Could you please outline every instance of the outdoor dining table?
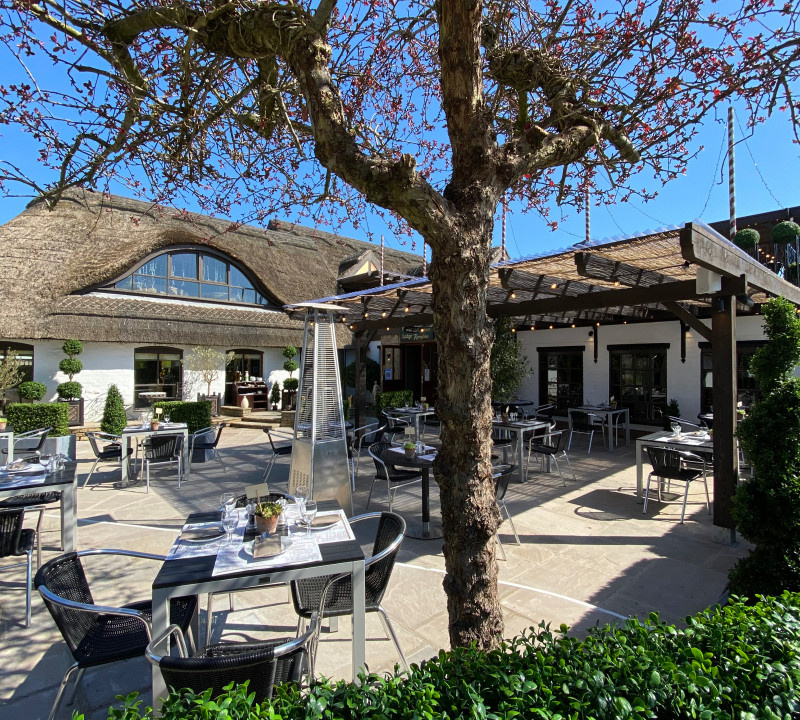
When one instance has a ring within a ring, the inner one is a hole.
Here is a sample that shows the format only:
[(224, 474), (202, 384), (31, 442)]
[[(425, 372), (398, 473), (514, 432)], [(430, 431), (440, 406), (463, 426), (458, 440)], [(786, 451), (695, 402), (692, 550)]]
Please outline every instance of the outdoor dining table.
[(419, 443), (420, 437), (420, 420), (424, 422), (424, 418), (434, 415), (435, 411), (433, 407), (424, 408), (415, 407), (398, 407), (393, 409), (392, 416), (402, 418), (407, 417), (414, 427), (414, 441)]
[(13, 461), (14, 457), (14, 432), (9, 430), (0, 431), (0, 442), (2, 442), (2, 446), (7, 450), (7, 462)]
[(77, 462), (65, 461), (63, 469), (48, 473), (44, 466), (38, 463), (29, 463), (27, 470), (16, 472), (0, 471), (0, 500), (23, 495), (56, 491), (61, 492), (60, 510), (61, 520), (61, 546), (65, 552), (76, 551), (77, 544)]
[(624, 416), (625, 430), (625, 442), (626, 446), (630, 445), (630, 418), (629, 409), (626, 407), (611, 408), (610, 406), (593, 406), (586, 405), (575, 408), (568, 408), (569, 423), (570, 429), (572, 425), (572, 412), (577, 411), (605, 417), (606, 425), (608, 432), (607, 442), (609, 452), (614, 452), (615, 443), (614, 438), (614, 427), (615, 419), (619, 416)]
[[(506, 431), (513, 436), (512, 440), (513, 446), (512, 452), (516, 452), (518, 455), (517, 472), (521, 483), (526, 482), (527, 478), (525, 463), (525, 448), (524, 437), (526, 433), (532, 432), (537, 429), (550, 427), (550, 423), (542, 420), (536, 420), (508, 421), (493, 419), (492, 424), (494, 429)], [(550, 458), (548, 455), (546, 471), (550, 473)], [(549, 440), (549, 431), (542, 437)]]
[[(156, 637), (168, 628), (168, 610), (171, 597), (233, 591), (301, 579), (348, 573), (352, 574), (352, 634), (352, 673), (354, 681), (365, 665), (365, 556), (338, 501), (318, 501), (318, 516), (338, 514), (341, 521), (326, 529), (306, 534), (305, 530), (296, 527), (290, 537), (291, 543), (285, 551), (267, 558), (255, 559), (252, 555), (252, 541), (256, 534), (247, 528), (247, 513), (245, 509), (239, 510), (239, 524), (230, 543), (224, 533), (209, 541), (191, 541), (179, 535), (152, 584), (152, 636)], [(219, 512), (190, 514), (184, 529), (219, 525)], [(167, 692), (159, 667), (152, 668), (153, 707), (158, 710)], [(288, 524), (292, 526), (300, 511), (293, 505), (288, 505), (285, 512)], [(196, 616), (192, 628), (195, 638), (199, 638)]]
[[(127, 427), (122, 431), (122, 436), (126, 441), (122, 457), (127, 457), (126, 453), (132, 448), (132, 439), (140, 442), (146, 438), (155, 435), (181, 434), (183, 438), (182, 454), (183, 458), (182, 465), (183, 479), (189, 479), (189, 465), (188, 461), (189, 455), (188, 428), (187, 423), (167, 423), (161, 422), (158, 430), (152, 430), (150, 426), (133, 426)], [(121, 462), (121, 487), (127, 487), (130, 482), (128, 475), (128, 463)]]
[(496, 410), (503, 412), (505, 412), (507, 407), (509, 412), (521, 412), (524, 417), (528, 414), (525, 409), (535, 404), (533, 400), (522, 400), (518, 399), (505, 402), (501, 401), (492, 401), (492, 407)]
[(437, 539), (443, 537), (441, 523), (437, 521), (431, 521), (430, 512), (430, 471), (436, 456), (436, 449), (425, 445), (422, 453), (417, 453), (412, 457), (405, 454), (405, 450), (401, 447), (392, 447), (382, 453), (381, 459), (390, 465), (420, 469), (422, 474), (422, 514), (421, 523), (407, 523), (406, 536), (417, 539)]
[(635, 445), (636, 467), (636, 488), (637, 500), (642, 500), (643, 486), (643, 466), (644, 446), (659, 446), (680, 451), (688, 451), (695, 452), (699, 450), (709, 453), (713, 451), (713, 440), (709, 434), (701, 432), (683, 433), (678, 437), (670, 431), (659, 431), (636, 439)]

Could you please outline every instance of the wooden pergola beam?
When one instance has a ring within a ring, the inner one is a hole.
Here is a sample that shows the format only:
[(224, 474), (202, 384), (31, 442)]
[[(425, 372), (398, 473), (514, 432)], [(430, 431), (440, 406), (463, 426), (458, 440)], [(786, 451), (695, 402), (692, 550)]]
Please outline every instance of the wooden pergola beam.
[(696, 332), (708, 342), (712, 341), (712, 330), (698, 318), (677, 302), (669, 301), (664, 303), (664, 306), (677, 317)]
[(653, 286), (675, 281), (675, 278), (663, 274), (611, 259), (596, 253), (586, 252), (577, 252), (575, 256), (576, 267), (579, 275), (590, 278), (612, 282), (617, 282), (628, 287), (636, 287)]

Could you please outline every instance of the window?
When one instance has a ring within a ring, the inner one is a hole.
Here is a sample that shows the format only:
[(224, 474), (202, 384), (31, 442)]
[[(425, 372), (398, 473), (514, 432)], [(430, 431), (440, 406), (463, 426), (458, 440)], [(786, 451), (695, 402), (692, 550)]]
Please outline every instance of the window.
[(540, 378), (539, 399), (540, 404), (546, 403), (555, 405), (559, 414), (566, 414), (569, 407), (576, 407), (583, 404), (583, 347), (553, 347), (549, 348), (537, 348), (539, 353)]
[(229, 351), (234, 353), (233, 360), (226, 367), (226, 387), (225, 400), (226, 404), (234, 404), (235, 400), (232, 383), (240, 381), (244, 381), (246, 377), (252, 378), (259, 377), (263, 377), (263, 355), (260, 351), (243, 349)]
[(165, 400), (179, 400), (182, 396), (182, 353), (180, 349), (161, 347), (146, 347), (134, 349), (134, 408), (147, 407), (150, 403), (146, 400), (139, 397), (141, 392), (166, 392)]
[(110, 287), (117, 290), (189, 299), (201, 299), (219, 302), (230, 302), (264, 306), (274, 304), (257, 291), (242, 269), (223, 257), (206, 252), (183, 249), (167, 252), (149, 259), (124, 278), (118, 279)]
[(609, 346), (609, 396), (614, 396), (620, 405), (629, 409), (631, 422), (648, 423), (661, 423), (667, 405), (667, 357), (668, 343), (636, 346)]
[[(749, 408), (760, 396), (760, 391), (756, 380), (749, 368), (750, 362), (755, 352), (764, 345), (766, 341), (742, 341), (737, 344), (737, 401), (742, 402), (744, 408)], [(709, 343), (701, 343), (701, 412), (706, 413), (712, 411), (713, 399), (712, 352)]]
[(33, 367), (34, 347), (28, 344), (9, 342), (0, 342), (0, 363), (4, 362), (11, 351), (15, 352), (17, 361), (19, 364), (22, 376), (20, 382), (33, 381)]

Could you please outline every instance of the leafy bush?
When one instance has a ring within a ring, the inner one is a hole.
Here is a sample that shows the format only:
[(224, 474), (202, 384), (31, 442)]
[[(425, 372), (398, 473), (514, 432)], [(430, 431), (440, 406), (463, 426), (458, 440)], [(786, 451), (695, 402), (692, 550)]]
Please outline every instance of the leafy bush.
[(390, 407), (402, 407), (411, 405), (413, 402), (413, 390), (403, 390), (401, 391), (378, 392), (374, 400), (375, 412), (378, 417), (384, 409)]
[(211, 425), (211, 402), (203, 400), (195, 402), (173, 401), (161, 401), (153, 404), (153, 408), (162, 408), (164, 416), (169, 414), (172, 422), (182, 423), (186, 423), (190, 434)]
[(76, 381), (70, 381), (59, 384), (57, 388), (58, 397), (64, 400), (68, 400), (80, 398), (82, 394), (82, 385)]
[[(290, 378), (292, 373), (298, 369), (299, 365), (293, 358), (298, 354), (298, 350), (293, 346), (287, 345), (282, 352), (283, 356), (288, 359), (283, 363), (283, 369), (290, 373)], [(285, 383), (284, 384), (284, 389), (287, 389)]]
[(800, 225), (792, 221), (783, 221), (778, 223), (772, 228), (771, 235), (772, 240), (776, 243), (783, 244), (795, 241), (800, 235)]
[(752, 406), (747, 417), (740, 421), (737, 431), (743, 451), (753, 465), (754, 473), (752, 478), (739, 484), (733, 498), (733, 515), (741, 535), (756, 546), (747, 557), (741, 559), (730, 572), (731, 591), (752, 596), (758, 593), (777, 594), (784, 590), (800, 591), (800, 444), (797, 440), (800, 436), (800, 378), (791, 377), (792, 370), (800, 361), (800, 322), (791, 303), (776, 297), (763, 306), (767, 344), (758, 350), (751, 361), (750, 368), (762, 391), (760, 399)]
[(520, 344), (516, 335), (512, 330), (512, 322), (510, 317), (499, 317), (494, 321), (495, 336), (491, 351), (490, 370), (492, 385), (492, 399), (498, 401), (507, 401), (513, 398), (527, 376), (532, 372), (526, 356), (522, 354)]
[(26, 403), (13, 403), (7, 406), (6, 412), (7, 423), (13, 427), (15, 433), (22, 433), (46, 427), (52, 427), (48, 437), (69, 436), (69, 409), (67, 403), (55, 402), (51, 403), (30, 404)]
[(122, 397), (116, 385), (113, 384), (108, 387), (101, 424), (101, 431), (116, 435), (120, 435), (127, 425), (127, 417)]
[(277, 381), (273, 383), (270, 393), (270, 400), (273, 405), (277, 405), (280, 401), (281, 397), (281, 384)]
[[(753, 605), (734, 599), (724, 608), (717, 606), (689, 618), (685, 630), (660, 622), (654, 613), (643, 624), (632, 619), (617, 627), (592, 628), (584, 641), (569, 636), (565, 625), (556, 633), (544, 624), (504, 643), (496, 651), (484, 652), (473, 647), (439, 652), (437, 657), (413, 666), (409, 675), (361, 675), (361, 683), (321, 681), (304, 693), (292, 685), (278, 686), (273, 700), (257, 705), (244, 686), (232, 686), (214, 701), (209, 693), (171, 693), (163, 707), (163, 717), (172, 720), (298, 720), (302, 719), (389, 720), (396, 718), (479, 718), (596, 719), (763, 718), (788, 718), (800, 712), (800, 625), (797, 593), (765, 599)], [(139, 720), (154, 717), (149, 708), (141, 714), (135, 694), (130, 694), (122, 710), (111, 710), (109, 716), (118, 720)]]
[(81, 372), (83, 366), (81, 361), (76, 358), (65, 358), (59, 362), (59, 370), (63, 373), (71, 377)]
[(745, 228), (738, 231), (733, 238), (733, 242), (742, 250), (749, 251), (756, 248), (760, 242), (760, 235), (758, 231), (752, 228)]
[[(370, 389), (375, 383), (380, 381), (381, 372), (380, 363), (368, 357), (366, 359), (366, 388)], [(355, 363), (352, 362), (342, 369), (342, 381), (346, 387), (355, 388), (356, 377), (355, 376)]]
[(47, 392), (47, 388), (44, 383), (33, 381), (22, 382), (18, 387), (18, 392), (21, 398), (32, 401), (37, 401), (42, 399)]
[(283, 389), (289, 391), (296, 391), (298, 387), (300, 381), (296, 378), (286, 378), (283, 383)]
[(71, 357), (81, 354), (83, 351), (83, 346), (80, 340), (76, 339), (67, 339), (62, 346), (62, 351), (67, 355)]

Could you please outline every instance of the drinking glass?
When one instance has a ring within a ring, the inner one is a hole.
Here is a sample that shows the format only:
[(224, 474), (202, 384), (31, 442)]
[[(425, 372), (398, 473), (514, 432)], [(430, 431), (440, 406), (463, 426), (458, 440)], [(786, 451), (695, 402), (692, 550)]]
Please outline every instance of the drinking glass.
[(679, 423), (671, 423), (671, 428), (675, 437), (680, 437), (681, 433), (681, 427)]
[(301, 507), (301, 511), (302, 517), (306, 525), (306, 535), (311, 536), (311, 526), (317, 514), (317, 502), (309, 498)]
[(232, 543), (233, 534), (238, 524), (238, 515), (235, 509), (230, 506), (226, 506), (226, 509), (223, 514), (222, 521), (222, 526), (227, 534), (227, 542)]
[(165, 424), (169, 424), (170, 422), (170, 415), (171, 414), (167, 413), (164, 415), (164, 419), (163, 419)]
[(235, 502), (236, 498), (235, 494), (231, 492), (226, 492), (221, 494), (220, 499), (220, 510), (222, 514), (223, 520), (228, 508), (234, 509)]

